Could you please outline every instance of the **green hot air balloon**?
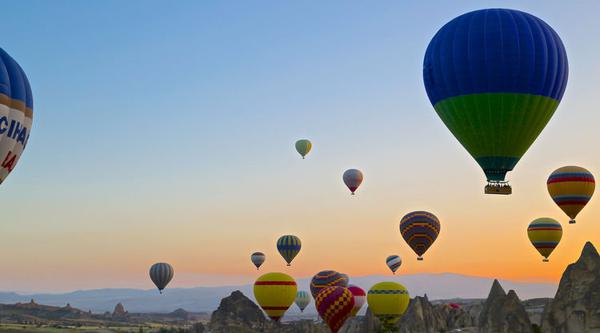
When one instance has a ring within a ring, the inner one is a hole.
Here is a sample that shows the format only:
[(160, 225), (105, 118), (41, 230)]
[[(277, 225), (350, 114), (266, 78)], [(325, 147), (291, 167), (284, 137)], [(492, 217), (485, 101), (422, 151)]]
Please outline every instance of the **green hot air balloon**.
[(297, 141), (296, 140), (295, 147), (297, 151), (302, 157), (304, 159), (306, 155), (310, 152), (312, 148), (312, 144), (310, 140), (306, 139), (302, 139)]
[(483, 169), (488, 181), (485, 192), (491, 194), (510, 194), (512, 190), (505, 178), (507, 172), (512, 170), (541, 132), (554, 113), (564, 94), (568, 77), (568, 63), (565, 48), (557, 33), (545, 22), (534, 16), (520, 11), (507, 9), (483, 9), (464, 14), (452, 20), (441, 28), (431, 40), (424, 57), (423, 78), (429, 99), (443, 122)]

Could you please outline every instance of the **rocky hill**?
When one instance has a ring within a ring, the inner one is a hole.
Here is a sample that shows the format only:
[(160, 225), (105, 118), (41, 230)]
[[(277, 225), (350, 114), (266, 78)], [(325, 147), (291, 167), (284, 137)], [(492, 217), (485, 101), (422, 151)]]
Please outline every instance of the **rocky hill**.
[(580, 257), (576, 262), (568, 266), (561, 278), (556, 296), (548, 305), (544, 313), (541, 327), (543, 332), (554, 333), (572, 333), (579, 332), (600, 333), (600, 257), (596, 249), (590, 241), (584, 247)]

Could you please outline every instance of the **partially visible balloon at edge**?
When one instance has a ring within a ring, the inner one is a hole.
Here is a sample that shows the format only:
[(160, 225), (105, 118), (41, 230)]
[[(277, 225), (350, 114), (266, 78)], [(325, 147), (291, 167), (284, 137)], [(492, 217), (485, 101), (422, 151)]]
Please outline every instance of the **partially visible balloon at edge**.
[(2, 121), (4, 129), (0, 135), (0, 184), (4, 181), (13, 170), (17, 164), (28, 142), (31, 130), (33, 118), (33, 98), (30, 84), (25, 73), (18, 63), (7, 53), (0, 47), (0, 92), (0, 117)]

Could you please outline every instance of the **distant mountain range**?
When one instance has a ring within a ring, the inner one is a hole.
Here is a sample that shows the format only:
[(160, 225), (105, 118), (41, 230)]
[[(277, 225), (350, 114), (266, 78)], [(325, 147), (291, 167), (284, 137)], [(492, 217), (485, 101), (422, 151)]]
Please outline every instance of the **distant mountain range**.
[[(7, 304), (22, 302), (28, 302), (33, 298), (37, 303), (59, 306), (69, 303), (74, 307), (85, 310), (90, 310), (95, 313), (102, 313), (106, 311), (112, 311), (117, 303), (122, 303), (128, 311), (139, 313), (164, 313), (173, 311), (180, 308), (195, 312), (211, 312), (217, 308), (221, 299), (227, 296), (234, 290), (240, 290), (246, 295), (253, 296), (252, 285), (238, 286), (179, 288), (166, 289), (161, 296), (157, 290), (123, 289), (100, 289), (76, 291), (67, 293), (53, 294), (48, 293), (34, 294), (22, 294), (11, 292), (0, 292), (0, 303)], [(399, 282), (406, 286), (411, 296), (422, 296), (426, 293), (430, 300), (460, 298), (465, 299), (474, 298), (485, 299), (493, 282), (493, 278), (486, 278), (447, 273), (440, 274), (421, 274), (390, 276), (379, 276), (375, 275), (351, 278), (351, 283), (359, 286), (366, 290), (375, 283), (388, 280)], [(522, 299), (549, 297), (554, 297), (558, 285), (550, 283), (530, 283), (501, 280), (502, 285), (509, 289), (514, 289)], [(298, 279), (299, 289), (309, 290), (309, 279)], [(291, 308), (290, 314), (299, 313), (295, 306)], [(309, 313), (314, 312), (314, 308), (310, 307)]]

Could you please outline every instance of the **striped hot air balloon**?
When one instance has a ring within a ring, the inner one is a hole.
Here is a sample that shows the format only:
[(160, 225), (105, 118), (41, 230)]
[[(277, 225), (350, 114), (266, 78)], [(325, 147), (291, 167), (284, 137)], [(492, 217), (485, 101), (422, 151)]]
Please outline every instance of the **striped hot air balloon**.
[(266, 258), (265, 254), (261, 252), (254, 252), (251, 256), (251, 260), (254, 265), (255, 265), (258, 271), (259, 268), (264, 262)]
[(291, 305), (294, 303), (297, 291), (297, 286), (295, 280), (289, 275), (282, 273), (272, 272), (263, 275), (256, 280), (254, 286), (254, 295), (257, 302), (267, 315), (274, 321), (278, 322)]
[(297, 151), (302, 157), (302, 159), (305, 159), (305, 156), (311, 151), (312, 145), (311, 141), (307, 139), (302, 139), (297, 141), (296, 140), (295, 147)]
[(174, 271), (171, 265), (167, 263), (157, 263), (152, 265), (149, 271), (149, 274), (151, 279), (158, 289), (161, 294), (162, 291), (168, 284), (174, 276)]
[(558, 34), (544, 21), (528, 13), (510, 9), (484, 9), (467, 13), (450, 21), (435, 34), (427, 48), (424, 58), (423, 77), (428, 97), (436, 112), (451, 132), (482, 168), (488, 181), (485, 193), (496, 194), (511, 194), (510, 186), (505, 182), (506, 173), (512, 170), (541, 132), (555, 112), (563, 96), (568, 81), (568, 64), (566, 50)]
[(438, 236), (441, 229), (440, 223), (436, 216), (431, 213), (423, 211), (416, 211), (408, 214), (403, 217), (400, 223), (400, 232), (403, 238), (418, 256), (417, 260), (423, 260), (422, 256), (434, 242)]
[(527, 231), (530, 240), (532, 244), (544, 258), (543, 261), (548, 262), (548, 258), (559, 243), (562, 237), (562, 228), (559, 222), (551, 218), (538, 218), (529, 224)]
[(301, 311), (302, 312), (309, 305), (311, 300), (311, 295), (306, 291), (302, 290), (297, 292), (296, 296), (295, 303)]
[(354, 305), (354, 296), (348, 288), (337, 286), (333, 286), (322, 289), (318, 294), (315, 301), (316, 308), (320, 316), (328, 325), (332, 333), (337, 333), (344, 323), (351, 315)]
[(408, 292), (404, 286), (398, 283), (392, 282), (381, 282), (372, 286), (367, 295), (367, 300), (369, 308), (372, 312), (381, 322), (384, 328), (392, 328), (405, 312), (408, 307), (410, 299)]
[(15, 60), (2, 49), (0, 47), (0, 184), (4, 181), (16, 165), (20, 158), (22, 153), (26, 146), (30, 135), (33, 116), (33, 100), (31, 88), (28, 79), (23, 70)]
[(402, 262), (401, 258), (397, 255), (391, 255), (386, 258), (386, 263), (389, 268), (393, 273), (394, 274), (400, 266), (401, 266)]
[(317, 294), (323, 289), (327, 287), (334, 286), (348, 287), (348, 280), (347, 276), (335, 271), (331, 270), (325, 270), (327, 271), (322, 271), (313, 276), (310, 285), (310, 289), (312, 296), (316, 299)]
[(593, 176), (587, 169), (576, 166), (565, 166), (554, 171), (548, 178), (547, 183), (548, 192), (553, 200), (570, 218), (569, 224), (574, 224), (576, 217), (579, 213), (586, 205), (590, 201), (595, 189), (595, 180)]
[(301, 249), (301, 242), (299, 238), (295, 236), (291, 235), (284, 235), (279, 238), (277, 242), (277, 250), (287, 263), (287, 266), (291, 266), (291, 263), (296, 256), (297, 256)]
[(349, 285), (348, 288), (351, 292), (353, 294), (354, 300), (354, 307), (353, 307), (351, 315), (354, 316), (358, 313), (364, 304), (366, 300), (366, 295), (365, 291), (361, 288), (357, 286), (353, 285)]

